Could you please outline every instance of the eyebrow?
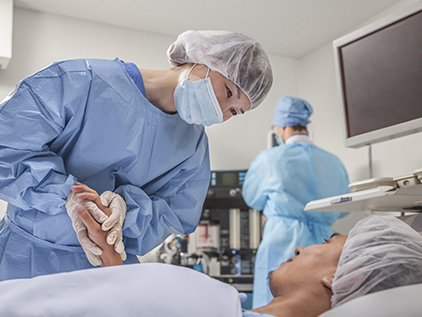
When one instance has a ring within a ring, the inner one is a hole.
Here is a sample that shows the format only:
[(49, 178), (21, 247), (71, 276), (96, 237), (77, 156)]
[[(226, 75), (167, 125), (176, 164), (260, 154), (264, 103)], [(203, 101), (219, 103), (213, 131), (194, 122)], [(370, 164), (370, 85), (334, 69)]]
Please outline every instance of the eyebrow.
[(342, 234), (335, 232), (331, 235), (330, 239), (334, 238), (333, 237), (339, 236)]

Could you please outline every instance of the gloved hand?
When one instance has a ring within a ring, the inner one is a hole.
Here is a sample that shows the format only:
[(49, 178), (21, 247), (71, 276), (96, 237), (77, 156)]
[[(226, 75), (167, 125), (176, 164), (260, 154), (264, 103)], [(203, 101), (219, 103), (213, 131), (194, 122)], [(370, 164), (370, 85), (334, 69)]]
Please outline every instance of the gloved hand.
[(95, 214), (97, 218), (104, 222), (108, 217), (96, 206), (94, 202), (86, 200), (80, 200), (75, 197), (76, 193), (72, 191), (67, 198), (66, 206), (67, 212), (70, 217), (72, 221), (72, 225), (77, 235), (78, 240), (80, 243), (90, 263), (94, 266), (99, 266), (102, 262), (100, 256), (102, 254), (102, 250), (93, 242), (89, 239), (88, 232), (86, 227), (77, 215), (75, 210), (75, 206), (79, 204), (88, 210), (91, 214)]
[(106, 191), (100, 195), (101, 201), (103, 205), (108, 207), (111, 211), (111, 215), (102, 223), (102, 231), (109, 231), (107, 235), (106, 240), (109, 245), (114, 245), (114, 250), (119, 253), (123, 261), (125, 261), (127, 257), (122, 239), (122, 228), (126, 213), (127, 207), (126, 203), (123, 198), (119, 195), (115, 193), (110, 191)]

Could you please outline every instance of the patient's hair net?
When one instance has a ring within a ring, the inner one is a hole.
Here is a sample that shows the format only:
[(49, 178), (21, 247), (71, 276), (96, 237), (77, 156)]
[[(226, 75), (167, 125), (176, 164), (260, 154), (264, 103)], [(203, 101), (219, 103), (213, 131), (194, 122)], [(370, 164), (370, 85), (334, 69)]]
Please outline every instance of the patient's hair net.
[(402, 221), (392, 216), (370, 216), (358, 222), (350, 232), (342, 251), (332, 286), (333, 296), (331, 300), (333, 308), (353, 299), (370, 293), (401, 286), (422, 283), (422, 236)]
[(251, 102), (251, 109), (257, 107), (266, 97), (272, 85), (273, 77), (270, 63), (267, 55), (259, 43), (249, 37), (239, 33), (224, 31), (186, 31), (178, 36), (175, 42), (171, 44), (167, 51), (167, 55), (171, 64), (177, 66), (189, 63), (193, 63), (204, 64), (214, 71), (218, 71), (235, 84), (244, 92)]

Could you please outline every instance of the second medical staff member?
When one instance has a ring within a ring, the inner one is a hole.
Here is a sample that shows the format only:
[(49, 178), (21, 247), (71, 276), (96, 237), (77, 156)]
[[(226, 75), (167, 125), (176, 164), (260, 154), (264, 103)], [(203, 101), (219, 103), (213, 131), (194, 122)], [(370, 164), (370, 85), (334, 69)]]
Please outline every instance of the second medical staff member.
[(15, 89), (0, 105), (0, 198), (8, 202), (8, 209), (0, 225), (0, 280), (31, 277), (39, 275), (89, 268), (100, 264), (94, 246), (82, 239), (84, 231), (76, 221), (72, 204), (65, 205), (75, 186), (85, 186), (99, 193), (111, 193), (125, 204), (120, 210), (118, 224), (123, 225), (123, 239), (125, 250), (117, 248), (122, 255), (127, 252), (127, 263), (137, 262), (136, 255), (142, 255), (158, 245), (171, 233), (186, 234), (193, 232), (198, 224), (210, 177), (208, 141), (203, 127), (222, 122), (258, 106), (267, 95), (272, 84), (272, 73), (268, 57), (259, 44), (243, 34), (220, 31), (187, 32), (180, 35), (168, 50), (168, 59), (174, 67), (163, 70), (140, 69), (117, 59), (113, 61), (88, 59), (54, 63), (20, 82)]
[(309, 201), (342, 194), (349, 192), (348, 186), (349, 181), (347, 172), (338, 157), (314, 145), (308, 137), (307, 128), (313, 109), (307, 101), (294, 97), (281, 97), (277, 103), (274, 114), (273, 123), (279, 145), (261, 152), (248, 169), (242, 189), (243, 197), (247, 205), (257, 210), (262, 210), (267, 219), (265, 226), (262, 240), (258, 249), (255, 264), (253, 294), (253, 308), (267, 305), (273, 298), (268, 285), (267, 277), (270, 272), (277, 269), (280, 265), (294, 255), (296, 245), (306, 246), (321, 243), (333, 234), (331, 225), (339, 218), (347, 213), (327, 212), (305, 212), (304, 207)]

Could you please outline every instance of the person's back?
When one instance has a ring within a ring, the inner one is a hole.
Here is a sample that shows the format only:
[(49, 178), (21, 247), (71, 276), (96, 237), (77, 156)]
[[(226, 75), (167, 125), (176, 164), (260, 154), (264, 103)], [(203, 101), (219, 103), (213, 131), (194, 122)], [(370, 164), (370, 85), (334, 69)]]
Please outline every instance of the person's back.
[[(312, 109), (308, 103), (304, 120), (296, 116), (300, 111), (292, 113), (290, 105), (288, 120), (283, 119), (278, 123), (277, 107), (274, 121), (275, 126), (283, 127), (282, 139), (287, 143), (261, 152), (251, 165), (247, 173), (242, 191), (245, 202), (252, 208), (263, 211), (267, 219), (262, 240), (258, 250), (255, 266), (253, 302), (254, 307), (266, 305), (271, 301), (272, 296), (266, 281), (267, 274), (275, 269), (294, 254), (295, 245), (306, 246), (322, 242), (332, 234), (331, 226), (337, 219), (346, 214), (327, 212), (305, 212), (304, 207), (310, 201), (342, 194), (349, 192), (348, 186), (349, 182), (347, 173), (341, 161), (334, 155), (312, 144), (306, 133), (306, 125)], [(290, 126), (300, 124), (305, 128), (295, 133)], [(288, 103), (296, 102), (298, 98), (289, 98)]]
[[(311, 143), (301, 143), (295, 142), (291, 144), (284, 144), (261, 152), (250, 166), (243, 188), (243, 194), (247, 204), (257, 210), (263, 210), (266, 217), (279, 216), (287, 216), (310, 221), (314, 220), (333, 223), (338, 217), (338, 213), (325, 213), (305, 212), (304, 207), (309, 201), (331, 196), (342, 194), (348, 191), (348, 174), (338, 157)], [(253, 172), (259, 170), (259, 174)]]

